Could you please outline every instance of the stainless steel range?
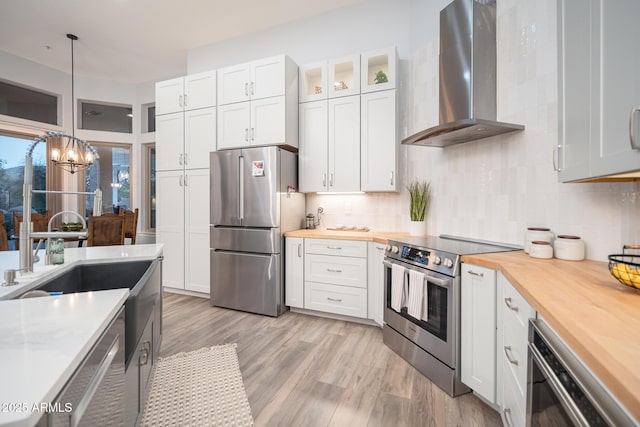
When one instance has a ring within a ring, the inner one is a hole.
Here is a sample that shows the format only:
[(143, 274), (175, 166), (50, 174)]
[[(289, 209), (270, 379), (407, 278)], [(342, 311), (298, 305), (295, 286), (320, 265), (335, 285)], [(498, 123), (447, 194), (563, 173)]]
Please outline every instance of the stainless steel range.
[(474, 241), (454, 236), (441, 235), (440, 237), (408, 238), (398, 241), (390, 240), (385, 251), (385, 300), (383, 342), (451, 396), (455, 396), (471, 391), (460, 381), (460, 259), (462, 255), (509, 251), (522, 249), (514, 245), (506, 245), (482, 241)]

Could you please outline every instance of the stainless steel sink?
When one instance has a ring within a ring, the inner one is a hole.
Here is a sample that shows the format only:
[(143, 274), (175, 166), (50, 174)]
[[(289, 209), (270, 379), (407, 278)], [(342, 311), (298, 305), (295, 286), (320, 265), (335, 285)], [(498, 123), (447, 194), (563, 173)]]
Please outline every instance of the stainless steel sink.
[(161, 259), (149, 261), (135, 261), (111, 263), (87, 264), (79, 265), (53, 278), (41, 285), (36, 289), (51, 292), (60, 292), (64, 294), (80, 292), (96, 291), (121, 288), (130, 288), (130, 293), (125, 305), (125, 355), (127, 365), (132, 356), (149, 318), (154, 310), (155, 304), (161, 304)]

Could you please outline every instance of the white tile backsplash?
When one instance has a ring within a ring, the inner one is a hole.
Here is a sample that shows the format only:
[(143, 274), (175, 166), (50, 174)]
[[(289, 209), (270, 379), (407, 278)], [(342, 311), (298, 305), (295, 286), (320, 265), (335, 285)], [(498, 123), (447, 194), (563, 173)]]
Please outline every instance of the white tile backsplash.
[[(450, 234), (511, 243), (522, 244), (526, 228), (532, 226), (550, 227), (555, 234), (577, 234), (585, 241), (587, 258), (606, 261), (608, 254), (620, 252), (624, 243), (640, 243), (640, 183), (559, 184), (552, 162), (553, 149), (557, 145), (556, 2), (534, 2), (522, 0), (501, 0), (498, 4), (498, 77), (497, 86), (498, 120), (526, 125), (524, 131), (453, 146), (444, 149), (400, 146), (400, 174), (403, 184), (414, 178), (426, 178), (432, 182), (432, 204), (427, 217), (428, 234)], [(381, 230), (408, 230), (408, 192), (404, 189), (399, 194), (332, 195), (307, 195), (307, 210), (314, 213), (319, 204), (325, 207), (323, 226), (342, 224), (364, 225)], [(438, 40), (434, 40), (415, 50), (405, 63), (409, 67), (406, 86), (400, 96), (407, 116), (403, 120), (402, 137), (438, 124)]]

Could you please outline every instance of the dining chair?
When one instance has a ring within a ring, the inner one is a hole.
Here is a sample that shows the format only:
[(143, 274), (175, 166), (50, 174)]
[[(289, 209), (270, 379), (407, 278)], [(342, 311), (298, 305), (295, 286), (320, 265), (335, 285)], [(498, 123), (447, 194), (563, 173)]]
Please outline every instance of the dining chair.
[(6, 227), (5, 222), (4, 213), (0, 211), (0, 251), (8, 251), (8, 239)]
[[(33, 224), (33, 232), (44, 232), (48, 231), (48, 224), (51, 216), (48, 210), (44, 214), (34, 213), (31, 214), (31, 221)], [(14, 236), (19, 237), (16, 241), (16, 249), (19, 249), (19, 243), (20, 227), (23, 220), (23, 216), (17, 214), (17, 211), (13, 211)]]
[(106, 213), (104, 215), (98, 216), (89, 215), (88, 228), (87, 246), (100, 246), (123, 245), (125, 236), (124, 218), (118, 214)]
[(119, 215), (124, 217), (125, 238), (130, 238), (132, 245), (136, 243), (136, 234), (139, 209), (129, 210), (123, 208), (119, 208)]

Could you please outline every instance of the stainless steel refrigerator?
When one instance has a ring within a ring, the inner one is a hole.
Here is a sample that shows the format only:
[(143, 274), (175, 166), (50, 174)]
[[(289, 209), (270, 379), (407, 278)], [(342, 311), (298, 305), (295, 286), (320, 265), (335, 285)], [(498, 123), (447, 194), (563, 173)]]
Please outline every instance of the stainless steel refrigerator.
[(284, 275), (283, 264), (284, 232), (303, 228), (305, 203), (304, 195), (297, 192), (297, 154), (276, 147), (260, 147), (210, 152), (210, 203), (211, 305), (278, 317), (285, 310), (284, 297)]

